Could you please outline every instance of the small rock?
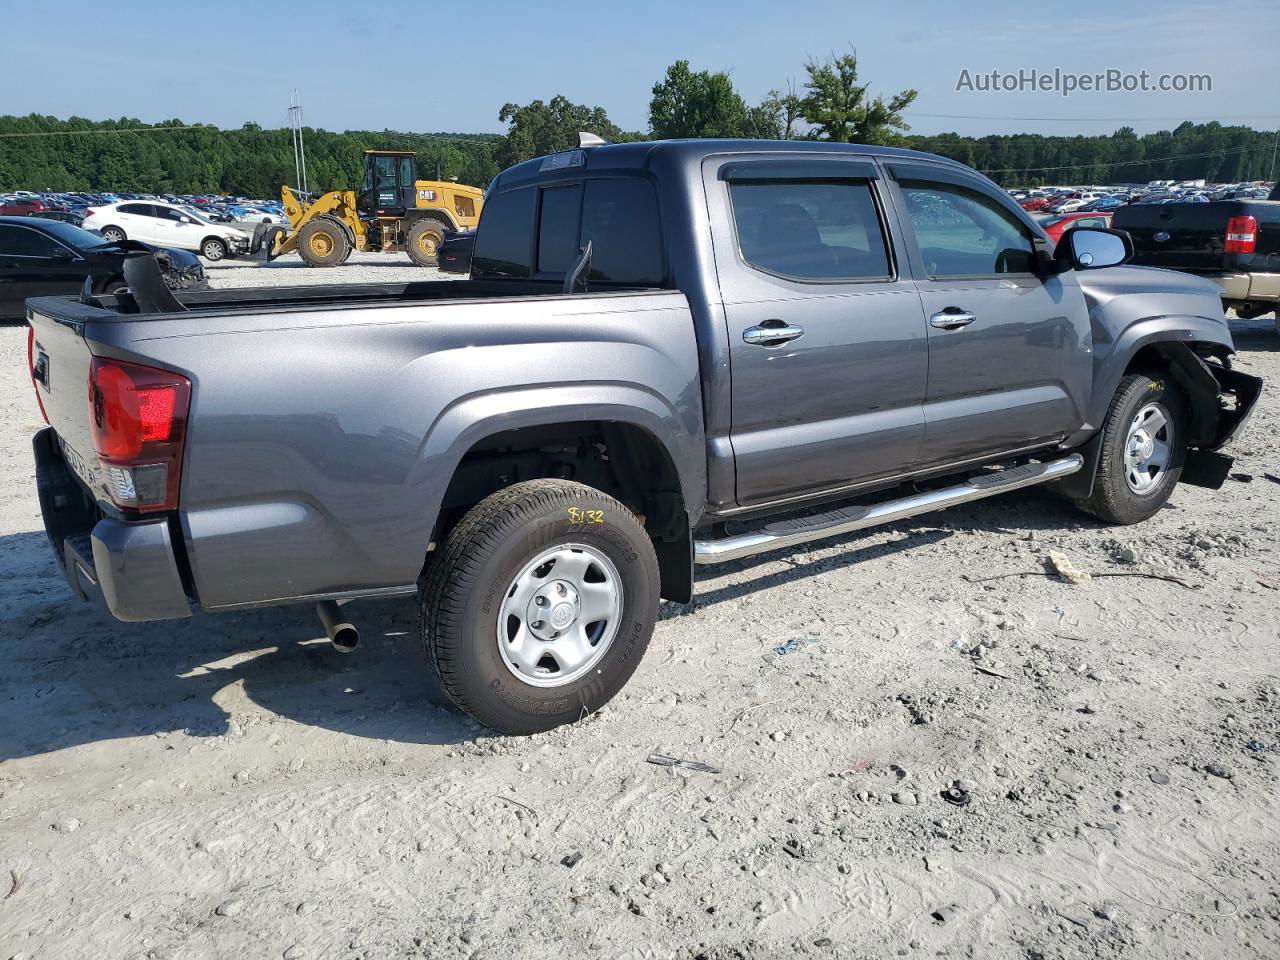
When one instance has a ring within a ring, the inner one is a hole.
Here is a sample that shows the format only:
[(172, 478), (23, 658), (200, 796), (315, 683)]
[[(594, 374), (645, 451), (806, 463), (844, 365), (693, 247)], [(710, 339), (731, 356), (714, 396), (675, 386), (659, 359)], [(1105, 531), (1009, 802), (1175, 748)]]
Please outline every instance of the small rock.
[(783, 845), (783, 851), (792, 857), (798, 859), (802, 859), (804, 855), (803, 846), (797, 841), (792, 839), (787, 841)]
[(1159, 785), (1166, 785), (1170, 783), (1170, 775), (1163, 769), (1155, 768), (1149, 774), (1149, 778), (1152, 783)]
[(1132, 547), (1126, 546), (1119, 551), (1117, 558), (1122, 562), (1128, 564), (1135, 564), (1139, 562), (1141, 558), (1138, 552)]
[(316, 909), (315, 904), (309, 901), (304, 901), (299, 903), (295, 912), (299, 915), (308, 915)]
[(785, 740), (786, 736), (785, 732), (781, 731), (774, 731), (770, 736), (771, 740), (775, 742), (781, 742)]
[(1114, 812), (1121, 814), (1127, 814), (1133, 811), (1133, 807), (1127, 803), (1123, 802), (1120, 802), (1113, 805)]
[(233, 778), (237, 783), (247, 783), (250, 779), (250, 775), (248, 771), (244, 769), (236, 771)]
[(848, 864), (842, 863), (837, 866), (838, 872), (843, 875), (847, 875), (851, 873), (851, 866)]
[(74, 818), (68, 818), (60, 821), (54, 825), (54, 830), (60, 833), (67, 834), (76, 832), (82, 825), (81, 820)]
[(1234, 774), (1229, 768), (1215, 762), (1212, 762), (1205, 765), (1203, 770), (1213, 776), (1225, 779), (1229, 779), (1233, 778)]
[(944, 924), (953, 918), (958, 908), (954, 905), (949, 905), (938, 908), (931, 913), (931, 917), (939, 924)]
[(1094, 911), (1096, 916), (1101, 919), (1109, 921), (1114, 921), (1119, 914), (1120, 908), (1118, 904), (1114, 901), (1107, 900), (1102, 902)]
[(215, 909), (215, 913), (220, 916), (227, 917), (234, 917), (240, 914), (244, 908), (244, 901), (237, 899), (233, 899), (218, 905)]
[(897, 804), (906, 805), (917, 805), (918, 801), (918, 797), (915, 793), (907, 791), (897, 791), (892, 794), (892, 801)]
[(1092, 715), (1098, 712), (1096, 707), (1090, 703), (1084, 703), (1080, 709), (1080, 712), (1087, 715)]

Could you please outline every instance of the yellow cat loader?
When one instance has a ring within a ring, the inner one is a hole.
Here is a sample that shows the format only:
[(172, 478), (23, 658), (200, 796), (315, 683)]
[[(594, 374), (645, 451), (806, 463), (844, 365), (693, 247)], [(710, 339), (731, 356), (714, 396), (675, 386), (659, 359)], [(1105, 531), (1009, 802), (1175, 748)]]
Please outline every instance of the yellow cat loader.
[(407, 252), (412, 261), (421, 266), (435, 266), (437, 249), (448, 233), (476, 228), (483, 203), (482, 189), (446, 181), (419, 181), (416, 177), (416, 155), (413, 151), (365, 150), (364, 176), (359, 191), (332, 191), (309, 201), (287, 186), (281, 186), (281, 197), (291, 228), (263, 224), (258, 227), (251, 249), (267, 260), (295, 251), (311, 266), (336, 266), (345, 262), (352, 251)]

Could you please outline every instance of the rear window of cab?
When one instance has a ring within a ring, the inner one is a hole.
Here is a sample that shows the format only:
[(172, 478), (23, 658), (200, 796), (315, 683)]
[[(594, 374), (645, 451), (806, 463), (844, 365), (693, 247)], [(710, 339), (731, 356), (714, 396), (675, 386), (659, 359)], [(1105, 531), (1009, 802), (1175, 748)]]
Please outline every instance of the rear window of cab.
[(656, 191), (651, 180), (637, 177), (620, 177), (520, 187), (489, 196), (483, 208), (473, 253), (472, 276), (478, 278), (560, 279), (589, 240), (593, 246), (589, 277), (590, 282), (651, 286), (664, 284), (666, 273)]

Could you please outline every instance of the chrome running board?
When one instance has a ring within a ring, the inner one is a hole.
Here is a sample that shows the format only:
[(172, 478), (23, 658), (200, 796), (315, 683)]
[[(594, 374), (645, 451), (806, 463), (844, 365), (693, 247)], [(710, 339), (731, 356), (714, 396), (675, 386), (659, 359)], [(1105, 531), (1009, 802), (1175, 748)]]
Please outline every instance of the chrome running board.
[(697, 540), (694, 545), (694, 561), (700, 565), (724, 562), (760, 553), (794, 546), (908, 518), (1017, 489), (1045, 483), (1077, 472), (1083, 466), (1083, 457), (1078, 453), (1053, 461), (1027, 464), (992, 473), (979, 474), (960, 484), (880, 503), (833, 510), (823, 514), (773, 522), (756, 531), (716, 540)]

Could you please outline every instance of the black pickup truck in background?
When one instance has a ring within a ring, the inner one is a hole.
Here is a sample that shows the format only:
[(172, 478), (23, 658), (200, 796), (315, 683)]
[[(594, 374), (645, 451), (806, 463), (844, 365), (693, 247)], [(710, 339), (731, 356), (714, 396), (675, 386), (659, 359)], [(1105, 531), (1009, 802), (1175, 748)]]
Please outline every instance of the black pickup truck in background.
[[(1198, 274), (1222, 286), (1224, 307), (1234, 309), (1237, 315), (1248, 320), (1275, 311), (1280, 300), (1280, 185), (1266, 201), (1231, 200), (1203, 203), (1136, 204), (1117, 208), (1111, 227), (1130, 233), (1135, 249), (1134, 264), (1167, 268)], [(1280, 332), (1280, 315), (1276, 327)]]

